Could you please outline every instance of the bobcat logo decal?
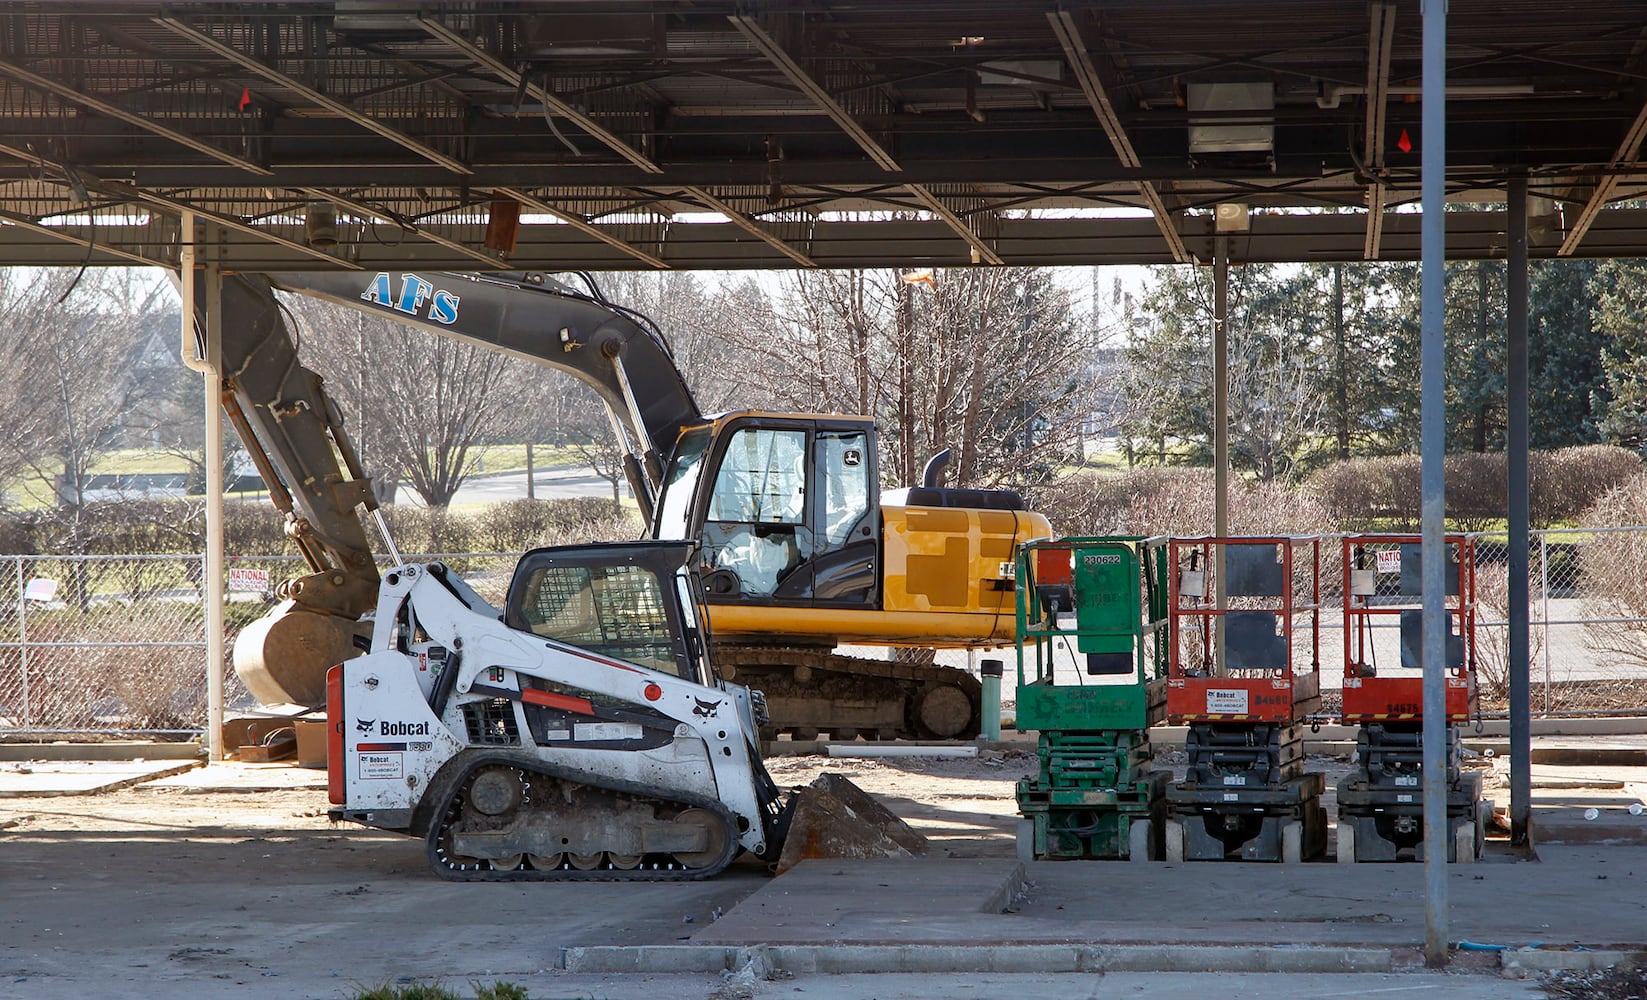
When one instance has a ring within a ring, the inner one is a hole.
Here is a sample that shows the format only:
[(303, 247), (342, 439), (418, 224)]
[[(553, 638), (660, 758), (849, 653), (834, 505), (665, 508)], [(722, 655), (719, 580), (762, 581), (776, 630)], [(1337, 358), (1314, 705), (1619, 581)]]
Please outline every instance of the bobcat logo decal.
[(698, 717), (706, 719), (714, 717), (718, 714), (718, 710), (723, 702), (717, 701), (713, 702), (694, 697), (695, 704), (694, 713)]
[(369, 720), (357, 719), (356, 726), (358, 732), (362, 734), (369, 734), (375, 725), (377, 720)]

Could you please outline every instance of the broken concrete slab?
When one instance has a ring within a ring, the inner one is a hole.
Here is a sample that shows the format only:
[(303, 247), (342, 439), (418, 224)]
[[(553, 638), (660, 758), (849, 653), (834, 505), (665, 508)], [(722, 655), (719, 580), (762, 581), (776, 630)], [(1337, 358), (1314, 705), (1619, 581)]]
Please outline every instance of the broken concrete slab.
[(90, 743), (64, 741), (45, 743), (0, 742), (0, 761), (70, 760), (85, 761), (118, 760), (204, 760), (204, 748), (196, 742), (167, 742), (120, 740)]
[(922, 857), (927, 853), (927, 840), (896, 815), (846, 778), (836, 774), (825, 773), (797, 793), (799, 797), (776, 869), (780, 875), (808, 859), (908, 859)]
[(1557, 764), (1596, 767), (1647, 767), (1647, 740), (1613, 737), (1603, 740), (1589, 741), (1582, 745), (1536, 744), (1530, 748), (1530, 761), (1535, 764)]
[(676, 946), (658, 945), (563, 948), (559, 967), (571, 973), (707, 973), (740, 968), (752, 961), (789, 974), (919, 974), (1183, 972), (1379, 973), (1391, 971), (1398, 964), (1390, 948), (1258, 946), (1203, 946), (1168, 943), (1156, 945), (1010, 944), (966, 943), (907, 945), (782, 945), (742, 947), (692, 945)]
[(289, 763), (259, 763), (226, 761), (176, 774), (143, 784), (143, 790), (179, 790), (189, 793), (227, 792), (233, 793), (298, 790), (325, 790), (327, 786), (327, 772), (298, 767)]
[(12, 762), (0, 765), (0, 798), (18, 798), (93, 795), (123, 788), (167, 776), (179, 775), (199, 767), (199, 762), (168, 760), (118, 760), (114, 761), (46, 761)]

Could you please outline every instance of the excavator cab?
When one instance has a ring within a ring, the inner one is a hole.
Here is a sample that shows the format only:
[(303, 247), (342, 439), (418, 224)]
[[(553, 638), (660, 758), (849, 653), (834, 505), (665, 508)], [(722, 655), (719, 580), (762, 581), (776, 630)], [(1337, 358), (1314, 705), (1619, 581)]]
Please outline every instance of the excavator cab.
[(678, 441), (657, 508), (654, 537), (692, 539), (702, 542), (705, 586), (710, 602), (806, 607), (879, 608), (881, 599), (879, 565), (880, 538), (872, 423), (862, 418), (738, 413), (683, 431)]

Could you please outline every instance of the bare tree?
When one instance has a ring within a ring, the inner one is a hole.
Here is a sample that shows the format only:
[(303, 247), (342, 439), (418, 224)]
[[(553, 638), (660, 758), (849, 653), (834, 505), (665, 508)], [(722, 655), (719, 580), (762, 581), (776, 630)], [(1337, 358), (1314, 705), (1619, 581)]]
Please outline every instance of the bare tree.
[[(741, 301), (759, 292), (725, 293), (704, 284), (696, 275), (680, 272), (616, 272), (573, 279), (588, 284), (590, 292), (638, 315), (639, 321), (653, 325), (668, 347), (675, 364), (703, 412), (712, 413), (747, 404), (738, 397), (742, 387), (735, 347), (726, 332), (744, 323)], [(528, 441), (547, 441), (570, 447), (582, 463), (611, 486), (614, 506), (620, 503), (626, 478), (620, 450), (604, 402), (575, 378), (529, 362), (514, 360), (508, 374), (515, 396), (531, 404), (517, 408), (515, 430)]]
[(627, 484), (624, 452), (619, 446), (609, 420), (605, 417), (603, 404), (594, 393), (581, 385), (574, 384), (566, 395), (573, 397), (584, 397), (585, 407), (572, 413), (565, 427), (566, 442), (578, 459), (610, 487), (613, 514), (620, 514), (624, 489)]
[(686, 272), (611, 272), (595, 277), (601, 295), (649, 319), (663, 336), (676, 365), (703, 412), (712, 413), (747, 405), (739, 372), (740, 364), (732, 332), (749, 323), (748, 309), (763, 307), (761, 292), (750, 283), (740, 283), (728, 289), (706, 284), (700, 277)]
[(376, 478), (402, 477), (430, 508), (445, 508), (474, 468), (477, 446), (522, 403), (508, 390), (514, 380), (506, 377), (512, 363), (500, 352), (469, 345), (371, 315), (297, 296), (286, 296), (286, 301), (301, 321), (304, 362), (327, 378), (327, 388), (342, 410), (369, 472)]
[(1074, 315), (1068, 295), (1044, 269), (975, 269), (940, 271), (916, 285), (891, 271), (798, 271), (785, 277), (782, 296), (766, 313), (751, 310), (749, 322), (731, 333), (741, 350), (754, 404), (784, 409), (862, 413), (876, 417), (882, 428), (883, 478), (890, 484), (913, 484), (929, 456), (947, 447), (955, 454), (954, 482), (971, 486), (1031, 485), (1079, 455), (1082, 373), (1094, 345), (1089, 324)]
[(140, 363), (144, 342), (136, 333), (169, 307), (160, 282), (143, 282), (130, 271), (14, 268), (0, 271), (0, 408), (8, 432), (0, 438), (0, 472), (9, 478), (29, 473), (56, 485), (63, 535), (58, 543), (74, 553), (85, 550), (84, 516), (92, 467), (130, 428), (136, 401), (150, 396), (155, 367)]

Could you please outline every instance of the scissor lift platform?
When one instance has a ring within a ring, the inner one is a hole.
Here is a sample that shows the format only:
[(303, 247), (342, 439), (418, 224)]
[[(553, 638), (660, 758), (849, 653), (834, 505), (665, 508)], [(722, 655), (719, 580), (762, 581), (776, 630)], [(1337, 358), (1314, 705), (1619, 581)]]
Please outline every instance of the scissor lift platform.
[(1020, 550), (1017, 573), (1018, 645), (1018, 728), (1038, 731), (1039, 772), (1016, 787), (1020, 813), (1018, 852), (1023, 859), (1160, 859), (1163, 855), (1164, 794), (1171, 772), (1150, 769), (1149, 726), (1164, 717), (1166, 690), (1156, 666), (1163, 648), (1162, 615), (1149, 612), (1164, 610), (1160, 547), (1135, 536), (1031, 541)]
[[(1342, 722), (1358, 726), (1356, 770), (1338, 784), (1337, 860), (1342, 863), (1424, 859), (1423, 777), (1422, 618), (1421, 540), (1418, 536), (1361, 534), (1343, 538), (1344, 664)], [(1481, 776), (1461, 770), (1458, 725), (1467, 722), (1477, 702), (1475, 626), (1476, 620), (1474, 540), (1469, 535), (1446, 535), (1445, 616), (1446, 808), (1448, 862), (1470, 863), (1480, 856), (1491, 807), (1481, 799)], [(1399, 654), (1379, 663), (1376, 628), (1386, 625), (1399, 626)]]
[(1326, 848), (1327, 819), (1320, 801), (1325, 785), (1321, 775), (1303, 773), (1301, 722), (1319, 706), (1320, 539), (1313, 537), (1240, 537), (1171, 539), (1168, 559), (1177, 572), (1170, 580), (1168, 720), (1189, 727), (1185, 746), (1189, 761), (1184, 780), (1168, 788), (1164, 848), (1167, 860), (1229, 860), (1301, 862), (1322, 854)]

